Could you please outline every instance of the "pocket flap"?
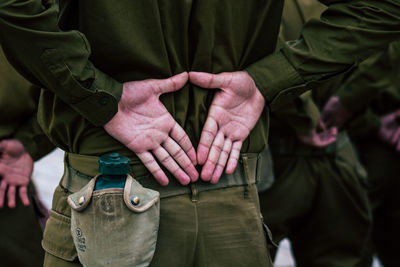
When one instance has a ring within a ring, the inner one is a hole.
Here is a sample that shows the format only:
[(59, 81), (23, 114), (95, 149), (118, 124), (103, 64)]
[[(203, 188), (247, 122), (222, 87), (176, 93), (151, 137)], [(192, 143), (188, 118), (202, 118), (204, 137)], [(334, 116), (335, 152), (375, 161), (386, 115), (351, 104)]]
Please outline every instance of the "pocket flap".
[(145, 188), (138, 182), (129, 175), (128, 174), (126, 181), (124, 189), (124, 201), (129, 209), (135, 212), (144, 212), (156, 203), (159, 199), (159, 192), (146, 188)]
[(90, 202), (95, 185), (97, 178), (100, 175), (97, 175), (89, 181), (89, 183), (82, 188), (82, 189), (75, 193), (70, 195), (67, 200), (69, 205), (71, 206), (71, 208), (77, 211), (81, 211), (85, 209)]

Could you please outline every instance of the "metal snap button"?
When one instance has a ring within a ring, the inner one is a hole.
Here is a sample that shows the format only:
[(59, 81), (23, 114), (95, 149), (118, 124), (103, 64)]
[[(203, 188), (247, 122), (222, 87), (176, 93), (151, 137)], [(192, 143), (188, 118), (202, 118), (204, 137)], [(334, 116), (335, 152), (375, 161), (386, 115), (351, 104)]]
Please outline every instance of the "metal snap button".
[(139, 204), (140, 202), (140, 198), (137, 196), (131, 196), (130, 200), (133, 206), (134, 204), (135, 206)]
[(81, 196), (78, 201), (79, 206), (80, 205), (83, 205), (85, 201), (85, 197), (83, 196)]

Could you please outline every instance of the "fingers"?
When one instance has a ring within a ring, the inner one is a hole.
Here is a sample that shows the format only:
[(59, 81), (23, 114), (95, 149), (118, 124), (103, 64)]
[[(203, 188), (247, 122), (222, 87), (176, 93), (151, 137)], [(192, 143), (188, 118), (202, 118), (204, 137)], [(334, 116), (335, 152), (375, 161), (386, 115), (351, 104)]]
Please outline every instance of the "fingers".
[(0, 176), (5, 176), (8, 170), (8, 166), (3, 162), (5, 161), (0, 160)]
[(0, 153), (1, 153), (5, 150), (6, 146), (6, 141), (4, 140), (2, 141), (0, 141)]
[(151, 153), (149, 152), (145, 152), (141, 153), (136, 153), (139, 158), (150, 172), (151, 172), (154, 177), (161, 185), (166, 186), (169, 182), (168, 178), (167, 177), (158, 164)]
[(16, 191), (16, 187), (12, 185), (10, 185), (8, 189), (7, 195), (8, 203), (8, 207), (11, 208), (15, 208), (15, 199)]
[(317, 131), (327, 131), (328, 127), (327, 127), (325, 122), (321, 119), (320, 118), (316, 127)]
[(176, 177), (176, 178), (182, 185), (186, 185), (189, 184), (190, 180), (189, 176), (182, 170), (171, 156), (164, 148), (160, 146), (153, 151), (154, 154), (163, 166)]
[[(191, 181), (193, 182), (197, 181), (199, 175), (192, 162), (189, 158), (187, 154), (173, 139), (169, 138), (163, 144), (163, 146), (168, 153), (168, 154), (172, 156), (172, 160), (177, 162), (182, 169), (183, 169), (185, 173), (189, 175)], [(194, 155), (195, 155), (194, 148), (190, 148), (193, 150)]]
[(193, 72), (189, 72), (189, 78), (190, 82), (194, 84), (203, 88), (210, 88), (210, 89), (214, 88), (219, 89), (229, 87), (232, 81), (233, 77), (232, 73), (227, 73), (213, 74), (201, 72), (195, 72), (191, 71)]
[(392, 145), (396, 145), (397, 141), (398, 142), (400, 135), (400, 127), (398, 127), (394, 132), (390, 141), (390, 142)]
[(231, 140), (227, 139), (226, 139), (217, 164), (216, 166), (210, 182), (213, 184), (216, 184), (219, 180), (225, 167), (232, 147), (232, 143)]
[(218, 126), (216, 122), (213, 118), (209, 117), (208, 117), (206, 121), (202, 131), (201, 136), (197, 150), (197, 158), (198, 164), (202, 165), (206, 162), (211, 145), (213, 142), (218, 130)]
[(217, 164), (224, 145), (224, 134), (221, 132), (219, 132), (214, 140), (208, 156), (207, 160), (202, 169), (201, 176), (202, 180), (206, 181), (210, 181), (216, 165)]
[(1, 179), (0, 186), (0, 208), (3, 208), (5, 196), (6, 188), (7, 190), (7, 185), (8, 185), (6, 181), (2, 180)]
[(178, 74), (167, 79), (158, 80), (154, 80), (157, 91), (157, 93), (162, 94), (176, 91), (182, 88), (187, 82), (189, 77), (187, 72), (183, 72), (183, 73)]
[(182, 147), (185, 152), (190, 159), (193, 164), (193, 165), (197, 165), (196, 151), (195, 150), (189, 138), (181, 126), (177, 123), (176, 122), (170, 133), (171, 138), (173, 138), (177, 143), (180, 147)]
[(317, 147), (324, 147), (336, 141), (337, 133), (337, 128), (335, 127), (333, 127), (329, 129), (316, 135), (316, 139), (313, 145)]
[(20, 199), (22, 202), (24, 206), (28, 206), (30, 202), (29, 201), (28, 195), (27, 192), (27, 186), (20, 186), (19, 189), (19, 195)]
[(236, 168), (240, 153), (240, 152), (242, 145), (243, 142), (241, 141), (237, 141), (233, 143), (232, 148), (229, 159), (227, 165), (226, 171), (224, 171), (228, 174), (232, 174)]

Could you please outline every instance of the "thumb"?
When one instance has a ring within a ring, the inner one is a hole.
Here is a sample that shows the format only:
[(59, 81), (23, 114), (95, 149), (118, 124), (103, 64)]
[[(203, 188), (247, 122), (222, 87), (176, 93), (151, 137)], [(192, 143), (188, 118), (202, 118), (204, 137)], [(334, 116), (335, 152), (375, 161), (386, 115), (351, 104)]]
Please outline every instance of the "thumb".
[(208, 88), (213, 89), (211, 88), (221, 89), (227, 87), (228, 87), (232, 80), (232, 74), (228, 73), (213, 74), (202, 72), (195, 72), (191, 71), (193, 72), (189, 72), (189, 78), (190, 82), (194, 84), (203, 88)]
[(320, 118), (318, 122), (317, 127), (316, 126), (317, 131), (326, 131), (327, 128), (323, 120)]
[(158, 80), (154, 80), (156, 86), (158, 90), (158, 93), (161, 94), (177, 91), (180, 89), (187, 83), (188, 79), (188, 75), (187, 71), (182, 73), (178, 74), (167, 79)]

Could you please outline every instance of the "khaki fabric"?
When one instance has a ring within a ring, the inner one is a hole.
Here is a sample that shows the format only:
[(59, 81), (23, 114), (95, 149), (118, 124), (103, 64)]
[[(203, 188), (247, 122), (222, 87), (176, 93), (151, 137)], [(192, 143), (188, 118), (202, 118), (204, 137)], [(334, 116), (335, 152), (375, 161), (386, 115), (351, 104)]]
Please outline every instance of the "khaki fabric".
[(71, 232), (78, 254), (80, 262), (86, 266), (132, 266), (143, 267), (148, 266), (152, 259), (156, 246), (160, 215), (159, 196), (158, 192), (150, 189), (144, 188), (134, 179), (129, 174), (126, 179), (125, 188), (110, 188), (99, 190), (94, 190), (98, 176), (94, 177), (84, 188), (68, 197), (68, 204), (72, 207), (71, 222)]
[[(232, 176), (234, 181), (240, 174), (247, 184), (243, 185), (240, 180), (238, 185), (215, 184), (222, 187), (203, 190), (200, 185), (193, 184), (189, 192), (181, 193), (182, 186), (173, 186), (169, 189), (160, 190), (160, 222), (155, 253), (150, 266), (262, 266), (272, 266), (267, 245), (270, 245), (268, 232), (262, 222), (258, 200), (255, 175), (260, 170), (256, 160), (255, 164), (246, 154), (241, 156), (240, 164)], [(92, 157), (77, 155), (71, 155), (67, 153), (64, 176), (61, 183), (68, 187), (60, 186), (56, 188), (53, 199), (52, 211), (46, 227), (42, 244), (46, 251), (45, 266), (57, 266), (58, 262), (62, 262), (60, 266), (80, 266), (77, 250), (71, 234), (71, 209), (67, 202), (68, 197), (80, 190), (77, 184), (88, 183), (92, 174), (96, 173), (97, 160)], [(154, 178), (146, 176), (134, 178), (143, 182)], [(74, 205), (78, 206), (80, 197), (73, 195)], [(87, 189), (91, 188), (90, 183), (82, 190), (89, 193)], [(68, 164), (74, 164), (78, 169), (74, 169)], [(224, 176), (220, 179), (227, 179), (228, 175)]]
[[(265, 234), (259, 211), (258, 198), (255, 185), (242, 186), (202, 192), (197, 195), (183, 195), (161, 199), (160, 204), (160, 225), (155, 254), (151, 266), (175, 266), (179, 267), (202, 266), (272, 266), (266, 244)], [(55, 192), (53, 203), (53, 210), (45, 230), (43, 245), (47, 252), (44, 266), (82, 266), (77, 260), (77, 255), (70, 231), (70, 210), (66, 202), (69, 193), (58, 187)]]

